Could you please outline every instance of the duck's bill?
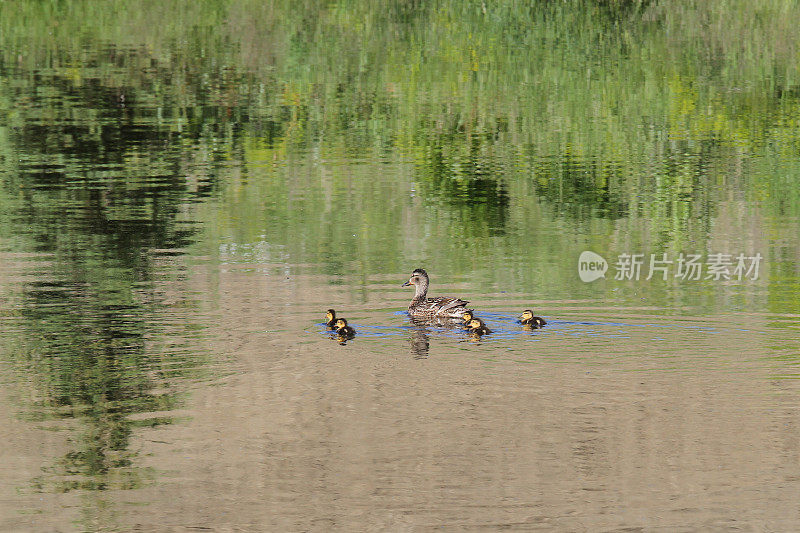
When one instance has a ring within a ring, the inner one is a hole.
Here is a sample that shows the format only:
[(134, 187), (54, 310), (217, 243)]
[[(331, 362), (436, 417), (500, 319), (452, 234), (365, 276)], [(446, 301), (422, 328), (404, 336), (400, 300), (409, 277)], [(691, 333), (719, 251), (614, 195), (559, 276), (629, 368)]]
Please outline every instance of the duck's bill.
[(402, 283), (402, 287), (409, 286), (412, 284), (408, 281), (406, 281), (403, 285)]

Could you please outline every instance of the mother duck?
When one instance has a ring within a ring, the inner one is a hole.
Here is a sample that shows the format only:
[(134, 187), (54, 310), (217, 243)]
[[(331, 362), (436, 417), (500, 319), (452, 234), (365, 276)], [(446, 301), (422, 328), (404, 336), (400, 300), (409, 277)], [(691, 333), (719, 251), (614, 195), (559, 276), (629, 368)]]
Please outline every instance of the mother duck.
[(412, 274), (409, 280), (402, 285), (404, 286), (415, 285), (415, 294), (408, 308), (408, 312), (412, 318), (427, 319), (461, 319), (466, 309), (467, 302), (458, 298), (446, 297), (427, 298), (427, 293), (430, 281), (428, 275), (424, 269), (415, 269)]

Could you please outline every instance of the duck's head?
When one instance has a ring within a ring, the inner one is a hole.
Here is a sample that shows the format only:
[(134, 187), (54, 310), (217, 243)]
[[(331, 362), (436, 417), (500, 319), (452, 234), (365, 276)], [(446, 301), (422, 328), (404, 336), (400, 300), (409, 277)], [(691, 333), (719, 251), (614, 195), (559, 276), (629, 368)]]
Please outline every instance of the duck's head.
[(533, 318), (533, 311), (529, 309), (527, 309), (523, 311), (522, 315), (520, 315), (519, 319), (522, 320), (529, 320)]
[(326, 322), (330, 322), (335, 319), (336, 315), (334, 309), (328, 309), (326, 313)]
[(474, 330), (478, 329), (483, 327), (484, 325), (481, 319), (477, 318), (472, 318), (469, 323), (469, 327)]
[(408, 281), (403, 284), (403, 287), (411, 285), (415, 285), (416, 286), (422, 284), (427, 280), (428, 280), (428, 276), (425, 270), (420, 268), (413, 271), (411, 276)]
[(337, 329), (341, 329), (347, 326), (347, 320), (343, 318), (338, 318), (335, 325)]
[(462, 317), (464, 321), (466, 324), (470, 324), (470, 323), (474, 317), (472, 310), (467, 310), (463, 313)]

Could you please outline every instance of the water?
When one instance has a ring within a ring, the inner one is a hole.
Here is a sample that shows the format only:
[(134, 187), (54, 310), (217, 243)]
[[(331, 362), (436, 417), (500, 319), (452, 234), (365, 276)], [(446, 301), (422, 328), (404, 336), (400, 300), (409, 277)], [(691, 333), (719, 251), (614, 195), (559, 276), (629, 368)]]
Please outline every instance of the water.
[[(798, 479), (798, 383), (800, 163), (797, 156), (797, 6), (777, 0), (763, 4), (662, 5), (655, 1), (537, 6), (410, 2), (333, 4), (180, 2), (138, 10), (116, 3), (8, 4), (0, 20), (0, 524), (2, 531), (262, 530), (670, 530), (796, 530)], [(495, 333), (477, 339), (458, 329), (411, 324), (404, 311), (413, 292), (400, 286), (418, 266), (432, 274), (431, 294), (464, 297)], [(605, 279), (583, 282), (577, 260), (588, 249), (606, 261)], [(331, 306), (359, 332), (343, 344), (321, 324)], [(527, 307), (548, 320), (546, 328), (529, 331), (514, 320)], [(640, 275), (619, 280), (625, 254), (643, 254)], [(700, 255), (701, 276), (681, 275), (680, 256)], [(707, 270), (716, 253), (730, 254), (726, 280)], [(735, 274), (738, 255), (761, 258), (758, 272)], [(650, 274), (651, 257), (668, 271)]]

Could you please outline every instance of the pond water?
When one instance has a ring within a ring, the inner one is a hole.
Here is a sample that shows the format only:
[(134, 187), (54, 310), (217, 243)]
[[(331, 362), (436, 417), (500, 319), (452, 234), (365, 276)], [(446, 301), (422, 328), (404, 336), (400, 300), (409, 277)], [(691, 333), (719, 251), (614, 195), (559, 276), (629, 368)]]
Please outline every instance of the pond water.
[[(0, 531), (174, 531), (485, 530), (640, 531), (797, 530), (800, 483), (800, 61), (796, 4), (775, 0), (759, 3), (625, 1), (536, 4), (398, 0), (394, 2), (173, 2), (136, 9), (123, 2), (12, 3), (0, 21)], [(463, 297), (494, 332), (479, 339), (456, 328), (412, 324), (405, 311), (414, 291), (400, 285), (420, 266), (431, 274), (431, 294)], [(344, 344), (322, 324), (331, 306), (358, 331)], [(527, 307), (549, 321), (543, 329), (525, 330), (515, 319)]]

